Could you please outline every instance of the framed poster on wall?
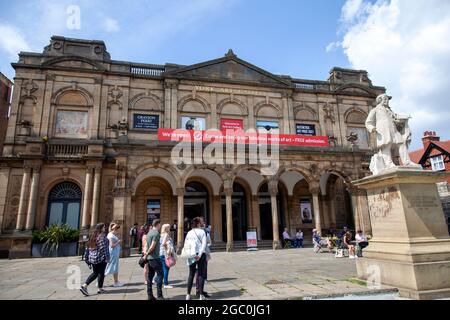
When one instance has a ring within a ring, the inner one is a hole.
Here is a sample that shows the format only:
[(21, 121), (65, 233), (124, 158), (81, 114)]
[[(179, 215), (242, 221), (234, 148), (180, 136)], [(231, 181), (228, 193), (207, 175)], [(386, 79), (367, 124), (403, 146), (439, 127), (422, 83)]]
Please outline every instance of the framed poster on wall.
[(68, 138), (87, 138), (88, 118), (88, 112), (84, 111), (72, 111), (58, 110), (56, 114), (55, 137)]
[(221, 119), (220, 122), (220, 130), (225, 131), (223, 130), (232, 129), (234, 130), (243, 129), (244, 125), (243, 124), (243, 120), (235, 119)]
[(306, 124), (296, 124), (296, 134), (299, 135), (303, 135), (314, 136), (316, 135), (315, 126), (316, 125)]
[(312, 223), (313, 221), (313, 215), (312, 211), (311, 200), (308, 198), (304, 198), (300, 199), (300, 211), (302, 223)]
[(199, 117), (187, 117), (183, 116), (181, 119), (181, 127), (182, 129), (191, 130), (206, 130), (206, 123), (205, 118)]
[(160, 200), (158, 199), (151, 199), (147, 200), (147, 222), (148, 224), (152, 224), (153, 220), (158, 219), (160, 219), (160, 213), (161, 207)]
[(278, 122), (274, 121), (272, 121), (258, 120), (256, 124), (258, 133), (259, 132), (269, 132), (272, 130), (279, 129), (279, 125)]

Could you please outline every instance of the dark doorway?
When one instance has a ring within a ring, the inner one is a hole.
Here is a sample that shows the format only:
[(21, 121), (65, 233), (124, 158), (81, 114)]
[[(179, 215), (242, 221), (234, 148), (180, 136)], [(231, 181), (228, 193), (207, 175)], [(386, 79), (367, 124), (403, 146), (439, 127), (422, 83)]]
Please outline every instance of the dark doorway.
[[(233, 184), (232, 206), (233, 228), (233, 241), (242, 241), (246, 240), (246, 233), (248, 228), (247, 219), (247, 209), (246, 196), (245, 189), (238, 183)], [(223, 194), (221, 199), (222, 209), (222, 229), (223, 241), (227, 241), (226, 208), (225, 200), (225, 196)]]
[(46, 223), (47, 227), (53, 224), (67, 224), (74, 229), (79, 229), (80, 219), (80, 207), (82, 194), (79, 186), (71, 182), (63, 182), (52, 188), (49, 194), (48, 203)]
[[(199, 182), (188, 182), (185, 187), (184, 204), (184, 215), (190, 222), (193, 218), (198, 217), (204, 217), (206, 224), (209, 224), (209, 201), (208, 190), (204, 185)], [(186, 233), (189, 230), (185, 230)]]
[[(260, 212), (261, 234), (261, 240), (273, 240), (272, 208), (271, 199), (268, 189), (267, 182), (260, 187), (258, 195), (259, 207)], [(280, 238), (284, 228), (285, 223), (284, 214), (285, 209), (282, 201), (281, 200), (284, 194), (284, 190), (280, 188), (276, 198), (277, 203), (278, 223), (279, 232)]]

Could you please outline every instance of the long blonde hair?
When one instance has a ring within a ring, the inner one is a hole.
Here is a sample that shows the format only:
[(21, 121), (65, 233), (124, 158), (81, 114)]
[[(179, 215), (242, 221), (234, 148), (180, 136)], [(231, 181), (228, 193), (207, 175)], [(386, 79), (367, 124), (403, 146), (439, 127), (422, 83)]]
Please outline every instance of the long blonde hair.
[(161, 235), (166, 234), (169, 236), (170, 236), (170, 224), (164, 224), (161, 228)]

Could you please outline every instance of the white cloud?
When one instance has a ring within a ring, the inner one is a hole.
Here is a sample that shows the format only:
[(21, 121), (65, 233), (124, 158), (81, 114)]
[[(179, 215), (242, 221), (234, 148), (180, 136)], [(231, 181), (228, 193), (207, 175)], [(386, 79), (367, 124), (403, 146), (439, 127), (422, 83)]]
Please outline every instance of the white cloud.
[(30, 47), (22, 34), (19, 29), (13, 26), (6, 24), (0, 24), (0, 50), (5, 51), (8, 55), (10, 59), (17, 59), (17, 56), (20, 51), (30, 51)]
[(331, 52), (335, 51), (340, 47), (342, 46), (342, 43), (338, 41), (334, 42), (332, 42), (328, 44), (325, 50), (327, 51), (325, 52)]
[(110, 32), (117, 32), (121, 29), (120, 28), (118, 21), (112, 18), (108, 18), (105, 18), (103, 22), (103, 27), (105, 31)]
[[(353, 68), (368, 70), (374, 83), (386, 87), (388, 92), (393, 96), (392, 106), (399, 113), (412, 114), (411, 126), (413, 130), (413, 149), (421, 146), (420, 139), (424, 130), (432, 130), (437, 132), (445, 139), (450, 139), (450, 109), (449, 105), (450, 97), (450, 1), (426, 0), (380, 0), (373, 2), (358, 0), (348, 0), (342, 9), (341, 23), (343, 32), (342, 41), (342, 48)], [(329, 50), (334, 47), (330, 43)]]

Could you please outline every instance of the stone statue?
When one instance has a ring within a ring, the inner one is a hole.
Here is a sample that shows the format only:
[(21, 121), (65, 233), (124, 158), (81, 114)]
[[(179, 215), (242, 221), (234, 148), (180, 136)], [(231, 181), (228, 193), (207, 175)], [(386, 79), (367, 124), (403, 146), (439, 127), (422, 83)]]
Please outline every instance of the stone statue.
[(376, 143), (376, 148), (378, 152), (371, 158), (370, 169), (374, 175), (381, 173), (385, 170), (396, 167), (392, 159), (392, 150), (398, 151), (400, 158), (402, 167), (410, 167), (419, 169), (421, 166), (412, 162), (409, 156), (408, 150), (411, 140), (411, 132), (408, 124), (409, 116), (401, 116), (394, 113), (389, 106), (389, 101), (392, 97), (385, 94), (381, 94), (376, 99), (377, 106), (370, 111), (365, 123), (367, 130), (371, 133), (376, 133), (377, 138)]

